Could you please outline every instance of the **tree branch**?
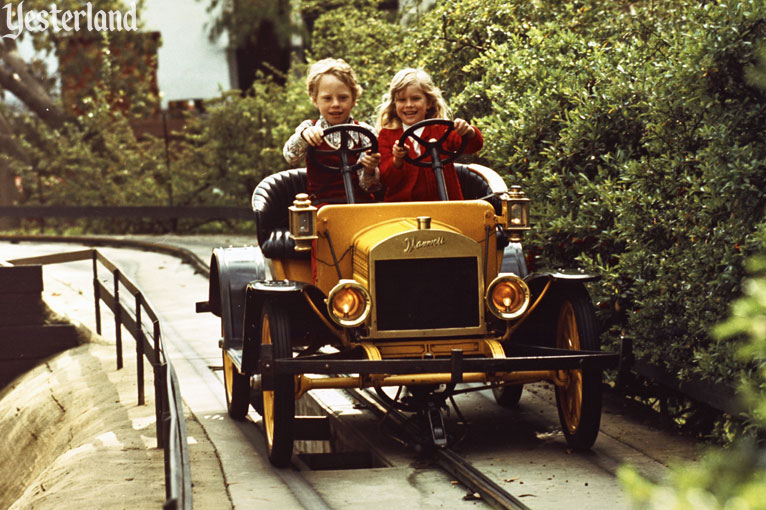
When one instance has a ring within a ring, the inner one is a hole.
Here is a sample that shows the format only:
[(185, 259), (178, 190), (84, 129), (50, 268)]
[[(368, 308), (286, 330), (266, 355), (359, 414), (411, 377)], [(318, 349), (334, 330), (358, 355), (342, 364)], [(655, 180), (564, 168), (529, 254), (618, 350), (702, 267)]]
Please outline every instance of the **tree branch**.
[[(0, 59), (4, 65), (0, 65), (0, 85), (14, 95), (47, 124), (55, 128), (61, 126), (67, 119), (67, 115), (62, 108), (55, 104), (48, 93), (39, 81), (30, 71), (29, 66), (20, 55), (15, 40), (8, 38), (0, 39)], [(8, 34), (7, 20), (5, 16), (0, 16), (0, 35)]]
[[(46, 92), (42, 91), (35, 79), (27, 74), (23, 75), (11, 71), (0, 65), (0, 85), (14, 95), (47, 124), (55, 128), (61, 127), (67, 119), (67, 116), (61, 108), (53, 102)], [(4, 57), (3, 61), (8, 62)]]

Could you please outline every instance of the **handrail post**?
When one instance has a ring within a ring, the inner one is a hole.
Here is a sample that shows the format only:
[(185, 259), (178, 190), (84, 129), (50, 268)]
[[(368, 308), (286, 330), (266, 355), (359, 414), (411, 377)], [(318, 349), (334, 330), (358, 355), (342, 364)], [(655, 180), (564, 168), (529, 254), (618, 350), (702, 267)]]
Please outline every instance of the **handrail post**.
[(100, 293), (98, 279), (98, 262), (97, 258), (98, 252), (94, 249), (92, 253), (93, 281), (94, 291), (95, 309), (95, 313), (96, 331), (100, 336), (102, 332), (101, 327), (100, 298)]
[(144, 372), (144, 336), (142, 326), (141, 308), (143, 300), (140, 292), (135, 295), (135, 308), (136, 330), (135, 336), (136, 344), (136, 362), (137, 378), (138, 400), (138, 405), (145, 405)]
[(115, 307), (114, 312), (116, 346), (117, 366), (117, 370), (123, 369), (122, 329), (121, 312), (122, 308), (119, 293), (119, 282), (120, 274), (119, 269), (115, 269), (113, 273), (113, 283)]
[(166, 380), (165, 375), (166, 364), (161, 363), (160, 350), (160, 325), (158, 321), (154, 321), (153, 325), (154, 345), (154, 350), (155, 358), (153, 363), (154, 367), (155, 403), (157, 444), (158, 448), (164, 448), (166, 441), (164, 418), (165, 410), (168, 406), (168, 399), (163, 392), (162, 389)]

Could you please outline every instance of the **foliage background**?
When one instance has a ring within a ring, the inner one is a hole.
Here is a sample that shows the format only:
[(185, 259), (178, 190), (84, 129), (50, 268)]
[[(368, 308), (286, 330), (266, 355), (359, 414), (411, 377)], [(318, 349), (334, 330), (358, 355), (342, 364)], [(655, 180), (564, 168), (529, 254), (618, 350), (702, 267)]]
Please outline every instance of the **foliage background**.
[[(483, 130), (486, 146), (478, 158), (504, 175), (508, 183), (522, 184), (532, 200), (533, 233), (527, 238), (528, 264), (533, 268), (578, 266), (604, 276), (590, 291), (599, 305), (606, 346), (614, 348), (622, 335), (633, 338), (636, 352), (684, 380), (699, 378), (726, 385), (751, 367), (737, 356), (732, 342), (711, 336), (710, 330), (742, 291), (745, 258), (763, 249), (764, 211), (766, 204), (766, 94), (766, 2), (762, 0), (654, 1), (444, 0), (427, 9), (416, 0), (405, 2), (403, 12), (391, 11), (379, 0), (302, 0), (293, 4), (307, 31), (306, 61), (332, 56), (344, 58), (354, 67), (365, 90), (354, 111), (357, 118), (372, 122), (392, 74), (406, 66), (423, 67), (432, 74), (457, 116), (469, 119)], [(166, 159), (164, 143), (150, 137), (138, 138), (126, 127), (136, 112), (111, 112), (104, 97), (91, 102), (90, 110), (62, 128), (51, 128), (21, 114), (12, 118), (34, 158), (16, 165), (28, 188), (28, 203), (247, 205), (253, 186), (266, 175), (285, 168), (280, 147), (300, 121), (315, 115), (304, 89), (305, 60), (297, 58), (287, 76), (260, 76), (250, 91), (226, 91), (206, 105), (205, 115), (189, 118), (186, 131)], [(704, 407), (678, 403), (664, 409), (697, 432), (727, 436), (731, 424)], [(118, 231), (167, 229), (167, 225), (118, 224)], [(106, 222), (76, 228), (112, 229)], [(175, 228), (215, 228), (186, 224)], [(107, 72), (103, 90), (111, 90)]]
[[(751, 438), (739, 438), (729, 448), (709, 450), (698, 463), (674, 466), (669, 477), (660, 484), (653, 483), (641, 477), (635, 469), (629, 466), (620, 467), (618, 476), (633, 498), (634, 508), (650, 510), (709, 510), (726, 509), (759, 510), (766, 508), (763, 496), (766, 491), (766, 450)], [(760, 254), (749, 259), (747, 265), (750, 275), (745, 281), (743, 296), (734, 302), (729, 318), (714, 327), (714, 337), (720, 340), (734, 341), (741, 339), (738, 343), (738, 357), (754, 368), (740, 383), (740, 390), (752, 411), (752, 421), (763, 430), (766, 426), (766, 255)]]

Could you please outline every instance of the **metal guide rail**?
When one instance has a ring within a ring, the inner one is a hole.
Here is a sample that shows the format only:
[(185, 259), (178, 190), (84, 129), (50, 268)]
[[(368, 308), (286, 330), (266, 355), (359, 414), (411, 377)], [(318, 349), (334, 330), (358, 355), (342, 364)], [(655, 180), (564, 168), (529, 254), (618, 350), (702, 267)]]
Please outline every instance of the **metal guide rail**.
[[(118, 370), (123, 367), (122, 331), (124, 327), (136, 341), (136, 357), (138, 404), (145, 405), (144, 383), (144, 358), (151, 364), (154, 372), (157, 447), (164, 449), (166, 501), (162, 508), (169, 510), (182, 509), (188, 510), (192, 508), (191, 472), (185, 421), (178, 377), (166, 354), (166, 346), (161, 333), (160, 320), (141, 290), (110, 260), (96, 249), (89, 249), (79, 251), (16, 259), (7, 262), (15, 265), (50, 264), (92, 260), (96, 329), (101, 335), (101, 314), (100, 303), (104, 303), (114, 314), (116, 342), (116, 361)], [(120, 289), (130, 294), (134, 301), (134, 307), (126, 307), (122, 302)], [(99, 267), (108, 271), (112, 278), (111, 289), (99, 276)], [(150, 326), (144, 324), (144, 319), (148, 319)]]
[(436, 464), (472, 492), (476, 494), (491, 507), (498, 510), (531, 510), (522, 501), (501, 487), (469, 462), (449, 447), (437, 448), (428, 448), (429, 441), (423, 439), (427, 434), (416, 426), (414, 422), (375, 394), (367, 390), (353, 389), (346, 389), (354, 397), (365, 403), (366, 407), (381, 418), (395, 424), (398, 432), (406, 437), (405, 442), (410, 445), (425, 446)]

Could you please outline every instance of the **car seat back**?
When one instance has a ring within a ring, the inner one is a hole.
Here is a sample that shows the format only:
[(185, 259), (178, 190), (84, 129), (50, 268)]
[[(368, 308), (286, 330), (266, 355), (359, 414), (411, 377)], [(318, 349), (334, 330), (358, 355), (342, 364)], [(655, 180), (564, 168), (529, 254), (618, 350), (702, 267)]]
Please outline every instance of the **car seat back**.
[(268, 258), (309, 258), (310, 252), (306, 251), (295, 251), (295, 242), (289, 235), (289, 213), (288, 209), (293, 203), (295, 196), (300, 193), (305, 193), (307, 189), (306, 168), (300, 168), (281, 171), (264, 178), (253, 191), (251, 203), (255, 216), (258, 243), (264, 256)]
[(460, 184), (463, 198), (467, 200), (481, 199), (483, 198), (490, 202), (498, 215), (502, 214), (502, 202), (498, 197), (493, 195), (493, 191), (489, 182), (486, 181), (482, 175), (471, 170), (469, 165), (455, 163), (454, 165)]

